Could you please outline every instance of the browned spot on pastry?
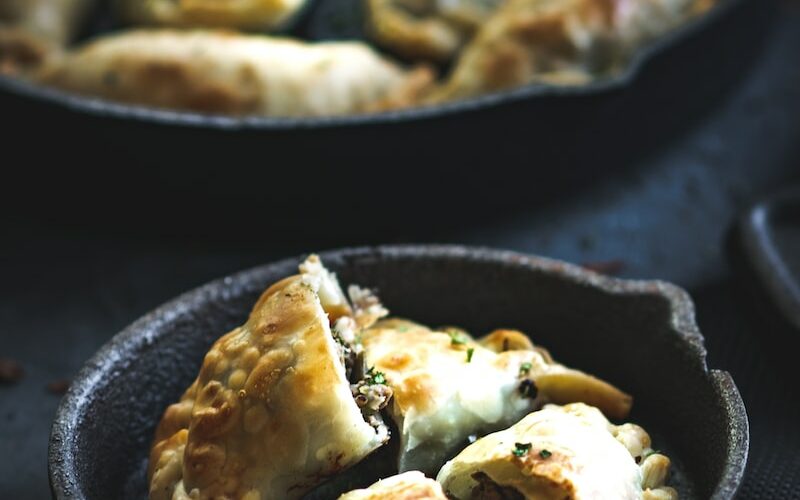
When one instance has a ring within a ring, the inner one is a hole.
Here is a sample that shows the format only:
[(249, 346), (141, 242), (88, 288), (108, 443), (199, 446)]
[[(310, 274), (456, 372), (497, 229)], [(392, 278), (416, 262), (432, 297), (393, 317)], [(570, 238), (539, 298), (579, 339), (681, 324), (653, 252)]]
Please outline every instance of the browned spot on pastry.
[(407, 353), (402, 352), (398, 353), (394, 353), (384, 358), (379, 361), (379, 365), (384, 368), (392, 370), (401, 370), (408, 366), (411, 361), (411, 356)]
[(212, 442), (200, 442), (190, 439), (187, 443), (184, 454), (184, 477), (196, 486), (203, 487), (213, 483), (217, 480), (221, 473), (226, 460), (226, 454), (225, 449), (221, 446)]
[(424, 412), (431, 406), (433, 397), (431, 388), (433, 385), (429, 374), (425, 373), (408, 376), (395, 391), (395, 398), (404, 413), (410, 408), (415, 408), (419, 411)]

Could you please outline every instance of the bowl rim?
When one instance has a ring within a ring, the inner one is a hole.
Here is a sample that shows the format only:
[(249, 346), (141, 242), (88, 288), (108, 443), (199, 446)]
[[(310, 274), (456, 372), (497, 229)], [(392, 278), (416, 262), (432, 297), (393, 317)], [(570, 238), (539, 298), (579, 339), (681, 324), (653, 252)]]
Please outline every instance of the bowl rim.
[(526, 100), (601, 95), (622, 89), (632, 83), (648, 61), (710, 26), (744, 0), (718, 0), (710, 10), (691, 19), (638, 49), (624, 68), (617, 74), (582, 85), (561, 86), (536, 83), (433, 106), (423, 106), (377, 113), (336, 116), (303, 117), (233, 116), (172, 110), (117, 102), (60, 90), (0, 73), (0, 90), (56, 106), (61, 109), (100, 118), (112, 118), (142, 123), (220, 130), (263, 130), (268, 131), (322, 129), (387, 125), (399, 123), (423, 121), (493, 108), (503, 104), (516, 104)]
[[(729, 372), (707, 368), (704, 340), (695, 321), (694, 305), (688, 293), (676, 285), (660, 280), (628, 280), (603, 275), (564, 261), (507, 250), (471, 246), (410, 244), (351, 247), (318, 252), (322, 260), (331, 263), (343, 260), (423, 258), (440, 259), (459, 259), (505, 266), (517, 267), (558, 277), (575, 285), (589, 286), (610, 295), (658, 295), (669, 302), (672, 330), (680, 336), (690, 349), (694, 361), (714, 386), (726, 408), (731, 441), (722, 475), (711, 498), (720, 500), (733, 498), (741, 484), (747, 461), (749, 445), (749, 422), (742, 398)], [(75, 458), (73, 431), (78, 427), (81, 403), (121, 357), (122, 351), (134, 351), (154, 341), (150, 333), (155, 325), (168, 323), (196, 306), (224, 295), (237, 282), (246, 282), (254, 275), (285, 269), (289, 272), (305, 258), (305, 254), (260, 265), (219, 278), (179, 295), (139, 318), (107, 341), (82, 367), (58, 407), (50, 433), (48, 453), (48, 474), (53, 499), (84, 499), (73, 473)]]

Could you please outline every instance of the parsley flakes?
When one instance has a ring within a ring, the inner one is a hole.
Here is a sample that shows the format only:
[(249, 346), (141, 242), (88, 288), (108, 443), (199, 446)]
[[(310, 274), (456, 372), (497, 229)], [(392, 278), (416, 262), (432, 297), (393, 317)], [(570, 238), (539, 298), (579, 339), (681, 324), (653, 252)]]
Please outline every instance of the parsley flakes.
[(470, 348), (468, 349), (467, 350), (467, 363), (470, 363), (472, 359), (474, 352), (474, 348)]
[(532, 444), (530, 443), (515, 443), (515, 447), (512, 451), (513, 455), (517, 457), (521, 457), (525, 455), (531, 450)]
[(539, 452), (539, 455), (542, 459), (546, 459), (550, 457), (552, 454), (549, 450), (543, 449)]
[(519, 371), (520, 375), (523, 375), (528, 374), (532, 367), (532, 364), (529, 362), (525, 362), (521, 364)]
[(450, 337), (451, 341), (451, 345), (465, 345), (467, 342), (464, 336), (460, 333), (456, 331), (449, 331), (448, 334)]

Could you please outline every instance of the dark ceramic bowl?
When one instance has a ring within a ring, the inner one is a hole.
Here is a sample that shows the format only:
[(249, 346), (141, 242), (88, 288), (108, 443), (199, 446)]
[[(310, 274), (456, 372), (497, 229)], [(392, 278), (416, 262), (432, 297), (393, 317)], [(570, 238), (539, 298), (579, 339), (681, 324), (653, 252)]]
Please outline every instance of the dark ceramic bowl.
[[(743, 402), (729, 374), (706, 368), (704, 341), (695, 324), (693, 304), (685, 291), (664, 282), (625, 281), (604, 277), (562, 262), (501, 251), (450, 246), (398, 246), (341, 250), (322, 253), (323, 261), (339, 274), (340, 281), (376, 288), (391, 312), (431, 324), (458, 324), (478, 333), (498, 327), (515, 327), (527, 332), (565, 363), (602, 376), (635, 396), (632, 420), (650, 430), (655, 446), (674, 459), (673, 483), (684, 498), (730, 498), (735, 494), (744, 472), (748, 447), (748, 422)], [(205, 352), (217, 337), (243, 321), (259, 293), (272, 282), (295, 272), (299, 257), (246, 271), (205, 285), (162, 306), (118, 334), (87, 363), (64, 398), (57, 413), (50, 440), (49, 469), (52, 492), (57, 499), (146, 498), (145, 461), (157, 421), (168, 404), (176, 400), (194, 378)], [(363, 477), (364, 484), (376, 478)]]

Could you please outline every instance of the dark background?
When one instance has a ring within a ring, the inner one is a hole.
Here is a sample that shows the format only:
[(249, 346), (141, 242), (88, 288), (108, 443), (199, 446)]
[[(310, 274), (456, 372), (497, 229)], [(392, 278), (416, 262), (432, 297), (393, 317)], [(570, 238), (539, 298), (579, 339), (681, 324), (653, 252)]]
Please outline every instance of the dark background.
[(698, 322), (707, 340), (710, 367), (730, 370), (741, 391), (751, 419), (751, 455), (740, 498), (800, 498), (800, 413), (792, 355), (797, 335), (777, 318), (739, 257), (731, 229), (738, 216), (760, 198), (800, 181), (800, 3), (785, 1), (747, 1), (714, 26), (654, 60), (628, 88), (595, 97), (508, 105), (471, 115), (422, 121), (409, 126), (353, 127), (340, 131), (276, 133), (184, 131), (80, 115), (0, 94), (1, 137), (0, 356), (17, 360), (26, 372), (19, 383), (0, 386), (0, 498), (47, 498), (46, 452), (49, 427), (60, 397), (48, 384), (69, 380), (88, 357), (121, 328), (167, 299), (221, 275), (286, 256), (340, 246), (404, 242), (452, 242), (507, 248), (583, 263), (611, 262), (604, 268), (625, 277), (666, 279), (688, 289), (696, 301)]

